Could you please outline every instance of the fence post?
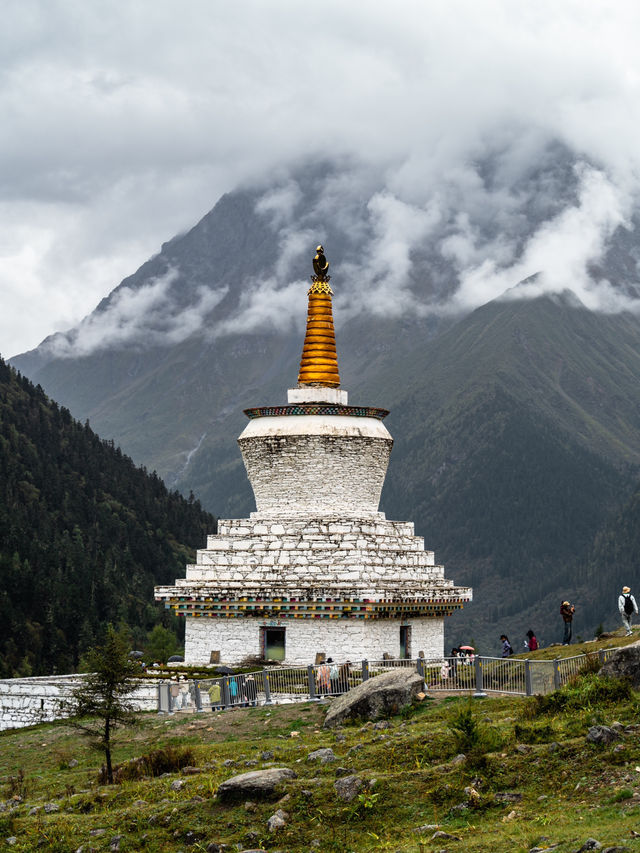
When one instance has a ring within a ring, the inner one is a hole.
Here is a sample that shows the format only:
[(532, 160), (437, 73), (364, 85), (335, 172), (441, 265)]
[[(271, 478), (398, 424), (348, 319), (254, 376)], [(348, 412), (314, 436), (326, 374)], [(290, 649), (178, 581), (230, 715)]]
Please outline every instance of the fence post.
[(317, 698), (316, 694), (315, 685), (314, 669), (313, 665), (308, 665), (307, 670), (309, 690), (309, 695), (311, 700), (315, 700)]
[(223, 706), (226, 709), (231, 705), (229, 679), (228, 677), (224, 677), (221, 681), (221, 698)]
[(531, 673), (530, 660), (526, 658), (525, 663), (525, 691), (527, 696), (531, 696), (533, 692), (532, 689), (532, 682)]
[(553, 662), (554, 668), (554, 689), (556, 690), (560, 689), (561, 685), (559, 664), (559, 660), (555, 658)]
[(605, 657), (606, 657), (604, 649), (600, 649), (598, 650), (598, 654), (599, 660), (601, 665), (605, 663)]
[(424, 680), (424, 662), (422, 658), (418, 658), (417, 660), (416, 669), (417, 667), (417, 672)]
[(263, 669), (262, 676), (263, 674), (263, 682), (265, 697), (265, 704), (272, 704), (268, 670)]
[(362, 680), (363, 682), (369, 679), (369, 670), (368, 661), (363, 659), (362, 664)]
[(194, 694), (196, 709), (197, 712), (201, 712), (203, 710), (199, 685), (200, 682), (194, 681)]
[(170, 685), (165, 683), (161, 683), (157, 685), (158, 697), (158, 713), (169, 713), (171, 710), (171, 704)]
[(486, 694), (483, 689), (483, 673), (482, 666), (483, 668), (482, 658), (477, 654), (474, 661), (475, 671), (475, 683), (476, 681), (474, 698), (484, 698)]

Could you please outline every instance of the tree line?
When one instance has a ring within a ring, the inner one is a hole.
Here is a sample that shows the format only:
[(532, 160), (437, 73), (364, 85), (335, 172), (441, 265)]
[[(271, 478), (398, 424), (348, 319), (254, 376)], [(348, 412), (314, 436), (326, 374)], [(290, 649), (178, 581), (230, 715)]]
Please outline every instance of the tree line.
[(25, 676), (77, 670), (82, 655), (103, 636), (108, 624), (126, 624), (131, 630), (134, 644), (143, 645), (153, 626), (161, 624), (178, 637), (183, 628), (178, 619), (153, 601), (153, 585), (173, 582), (194, 558), (194, 549), (204, 545), (207, 534), (215, 532), (217, 522), (191, 495), (188, 499), (168, 490), (158, 475), (137, 466), (110, 441), (105, 441), (46, 396), (43, 391), (0, 359), (0, 623), (3, 627), (0, 642), (0, 677)]

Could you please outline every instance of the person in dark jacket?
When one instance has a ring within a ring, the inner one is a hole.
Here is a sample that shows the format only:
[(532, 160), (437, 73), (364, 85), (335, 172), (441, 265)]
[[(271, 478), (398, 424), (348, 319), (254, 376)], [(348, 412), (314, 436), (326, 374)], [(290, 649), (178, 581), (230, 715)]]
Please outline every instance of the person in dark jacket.
[(572, 636), (572, 621), (575, 610), (575, 606), (566, 600), (561, 603), (560, 611), (564, 624), (563, 645), (567, 645), (570, 644)]
[(503, 634), (500, 638), (502, 645), (502, 657), (506, 658), (513, 655), (513, 649), (511, 645), (507, 636)]

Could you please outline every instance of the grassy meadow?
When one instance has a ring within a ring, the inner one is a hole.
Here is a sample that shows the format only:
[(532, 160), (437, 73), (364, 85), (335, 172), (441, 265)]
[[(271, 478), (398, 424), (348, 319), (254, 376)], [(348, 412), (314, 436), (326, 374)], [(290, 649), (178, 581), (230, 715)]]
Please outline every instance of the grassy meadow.
[[(522, 851), (553, 849), (561, 853), (577, 850), (591, 837), (603, 845), (640, 851), (640, 710), (638, 696), (623, 682), (606, 680), (589, 670), (566, 687), (545, 698), (432, 696), (385, 723), (351, 724), (333, 732), (322, 727), (327, 704), (311, 703), (239, 709), (226, 712), (164, 716), (140, 714), (136, 726), (117, 733), (114, 760), (121, 763), (146, 757), (121, 771), (122, 781), (110, 787), (99, 782), (101, 755), (64, 721), (0, 733), (0, 849), (59, 851), (204, 851), (208, 850), (329, 851)], [(298, 777), (285, 783), (274, 801), (221, 804), (215, 796), (219, 783), (234, 775), (271, 766), (292, 768)], [(349, 803), (339, 798), (333, 785), (337, 779), (354, 773), (363, 781), (360, 793)], [(620, 736), (605, 746), (586, 741), (590, 726), (616, 724)], [(325, 764), (308, 760), (309, 752), (330, 746), (337, 759)], [(270, 833), (266, 823), (278, 808), (287, 813), (285, 827)]]

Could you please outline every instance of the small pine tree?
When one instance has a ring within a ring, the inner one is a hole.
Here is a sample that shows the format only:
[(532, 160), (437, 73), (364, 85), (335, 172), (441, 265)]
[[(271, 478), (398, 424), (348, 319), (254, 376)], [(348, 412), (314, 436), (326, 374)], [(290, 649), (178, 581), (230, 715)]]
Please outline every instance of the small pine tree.
[(128, 636), (123, 631), (119, 632), (109, 625), (104, 643), (93, 647), (87, 652), (86, 661), (90, 670), (80, 686), (76, 688), (66, 708), (71, 717), (70, 723), (93, 740), (92, 747), (104, 753), (105, 758), (107, 783), (113, 784), (113, 774), (111, 756), (112, 734), (117, 727), (135, 724), (134, 708), (130, 696), (139, 669), (137, 664), (128, 657), (129, 645)]

